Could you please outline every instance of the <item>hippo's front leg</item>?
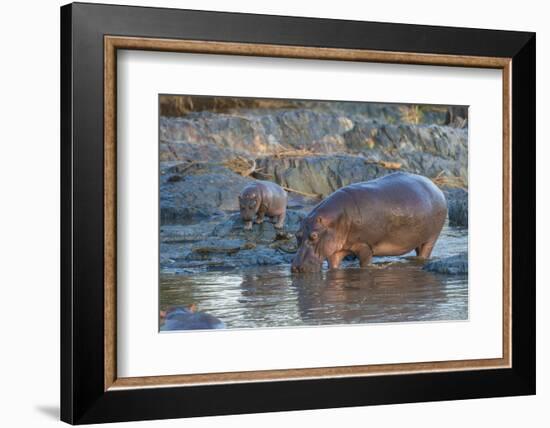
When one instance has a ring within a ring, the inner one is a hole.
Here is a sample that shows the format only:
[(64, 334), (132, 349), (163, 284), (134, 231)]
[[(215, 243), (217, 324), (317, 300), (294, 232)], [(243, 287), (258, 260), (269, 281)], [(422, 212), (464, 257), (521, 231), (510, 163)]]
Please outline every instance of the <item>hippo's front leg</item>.
[(275, 218), (277, 219), (277, 220), (274, 226), (275, 229), (283, 229), (285, 220), (286, 214), (284, 211), (282, 214)]
[(350, 253), (347, 251), (340, 251), (335, 253), (334, 253), (327, 258), (328, 260), (329, 269), (338, 269), (344, 257)]
[(359, 258), (360, 262), (360, 267), (364, 268), (368, 266), (369, 265), (373, 255), (371, 248), (366, 244), (357, 244), (352, 248), (352, 252)]
[(256, 220), (254, 221), (258, 224), (262, 224), (264, 222), (265, 216), (265, 211), (261, 209), (260, 209), (257, 214)]

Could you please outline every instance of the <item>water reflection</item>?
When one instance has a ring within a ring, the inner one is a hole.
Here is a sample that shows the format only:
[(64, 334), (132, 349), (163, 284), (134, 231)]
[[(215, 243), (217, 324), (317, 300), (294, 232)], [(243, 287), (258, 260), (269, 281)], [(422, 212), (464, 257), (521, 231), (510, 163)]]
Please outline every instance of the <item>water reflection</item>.
[[(160, 279), (160, 310), (175, 305), (188, 306), (195, 303), (200, 311), (209, 313), (223, 321), (228, 328), (257, 328), (315, 325), (423, 321), (456, 320), (468, 319), (468, 277), (463, 275), (441, 275), (423, 271), (421, 263), (413, 258), (395, 257), (375, 258), (375, 264), (363, 269), (356, 267), (358, 262), (347, 262), (344, 269), (313, 274), (291, 274), (289, 265), (269, 266), (223, 271), (199, 271), (184, 275), (163, 274)], [(468, 246), (467, 229), (451, 228), (446, 225), (434, 250), (433, 257), (444, 257), (466, 251)]]
[(290, 274), (288, 266), (265, 267), (224, 273), (206, 272), (188, 276), (168, 275), (161, 277), (161, 308), (172, 305), (196, 303), (201, 311), (207, 312), (221, 319), (228, 328), (247, 328), (313, 325), (446, 320), (467, 320), (468, 287), (467, 277), (439, 275), (423, 271), (418, 263), (410, 260), (386, 264), (382, 263), (365, 269), (349, 268), (312, 274)]
[(419, 266), (412, 263), (400, 263), (396, 265), (383, 265), (373, 266), (366, 269), (351, 268), (325, 272), (316, 279), (317, 286), (310, 286), (312, 280), (306, 275), (293, 276), (292, 285), (297, 291), (300, 317), (310, 323), (322, 324), (333, 323), (400, 322), (467, 318), (467, 287), (463, 278), (451, 280), (422, 270)]

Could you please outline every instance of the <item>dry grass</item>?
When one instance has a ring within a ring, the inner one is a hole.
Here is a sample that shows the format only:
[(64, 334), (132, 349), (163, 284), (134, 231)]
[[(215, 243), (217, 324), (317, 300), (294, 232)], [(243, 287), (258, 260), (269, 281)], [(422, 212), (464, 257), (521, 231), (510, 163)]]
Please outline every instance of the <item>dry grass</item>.
[(417, 125), (421, 123), (423, 117), (423, 113), (419, 105), (405, 105), (403, 106), (399, 106), (400, 116), (401, 114), (401, 120), (406, 123)]
[[(251, 160), (241, 157), (237, 157), (221, 163), (225, 166), (241, 176), (254, 178), (252, 174), (262, 174), (261, 172), (262, 168), (257, 168), (255, 160)], [(306, 150), (296, 150), (290, 151), (279, 152), (276, 156), (278, 157), (293, 156), (305, 156), (312, 153)], [(320, 195), (301, 191), (284, 186), (280, 186), (285, 190), (291, 192), (304, 196), (317, 199), (321, 197)]]
[(461, 188), (466, 189), (467, 187), (467, 183), (465, 179), (461, 177), (455, 176), (444, 176), (442, 171), (435, 177), (430, 179), (439, 187)]
[(402, 165), (398, 162), (380, 161), (379, 160), (378, 164), (387, 169), (396, 169), (394, 170), (400, 169)]
[(383, 167), (387, 169), (396, 170), (401, 169), (402, 165), (401, 163), (397, 162), (386, 161), (382, 160), (378, 161), (370, 160), (366, 160), (365, 163), (370, 164), (375, 164)]
[(221, 164), (236, 173), (242, 176), (247, 177), (254, 173), (260, 170), (256, 168), (256, 161), (252, 159), (252, 160), (242, 157), (238, 156), (238, 157), (230, 159)]
[(290, 109), (297, 108), (305, 104), (299, 101), (279, 99), (264, 99), (248, 98), (226, 97), (203, 96), (164, 95), (160, 97), (160, 111), (162, 116), (181, 117), (193, 112), (208, 111), (219, 113), (232, 113), (244, 109)]
[(182, 175), (190, 169), (195, 166), (208, 165), (219, 165), (224, 166), (236, 173), (246, 177), (261, 169), (256, 168), (256, 161), (252, 159), (248, 159), (239, 156), (223, 162), (201, 161), (190, 161), (177, 172)]

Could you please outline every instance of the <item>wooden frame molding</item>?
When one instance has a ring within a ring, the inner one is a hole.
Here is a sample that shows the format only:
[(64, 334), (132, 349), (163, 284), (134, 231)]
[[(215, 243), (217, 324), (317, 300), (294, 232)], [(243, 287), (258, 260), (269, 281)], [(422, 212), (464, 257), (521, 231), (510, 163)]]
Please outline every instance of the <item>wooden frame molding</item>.
[[(508, 58), (429, 54), (275, 45), (185, 40), (105, 36), (104, 41), (104, 330), (104, 390), (135, 388), (254, 382), (274, 380), (292, 380), (316, 378), (356, 377), (385, 374), (390, 375), (410, 373), (506, 368), (511, 367), (512, 329), (511, 309), (512, 259), (511, 231), (512, 221), (512, 167), (511, 163), (512, 61)], [(501, 69), (503, 74), (503, 293), (503, 358), (413, 363), (275, 370), (144, 377), (118, 378), (116, 363), (116, 256), (117, 252), (116, 233), (116, 176), (116, 107), (117, 49), (160, 51), (191, 53), (257, 56), (390, 63), (469, 67)]]

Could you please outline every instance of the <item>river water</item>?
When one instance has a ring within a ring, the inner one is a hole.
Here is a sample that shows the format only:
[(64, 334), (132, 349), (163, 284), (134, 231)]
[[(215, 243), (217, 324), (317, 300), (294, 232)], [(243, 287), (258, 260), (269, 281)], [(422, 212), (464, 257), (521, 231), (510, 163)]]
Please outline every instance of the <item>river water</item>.
[[(422, 270), (422, 264), (412, 257), (375, 258), (372, 265), (364, 269), (357, 267), (357, 262), (349, 261), (342, 269), (314, 274), (291, 274), (289, 265), (264, 266), (226, 271), (206, 271), (189, 274), (162, 274), (160, 278), (160, 307), (196, 304), (199, 310), (215, 316), (223, 321), (228, 328), (260, 328), (315, 325), (454, 320), (464, 320), (468, 318), (468, 275), (449, 275), (433, 273)], [(467, 251), (467, 229), (453, 228), (446, 226), (435, 247), (433, 256), (442, 257)]]

